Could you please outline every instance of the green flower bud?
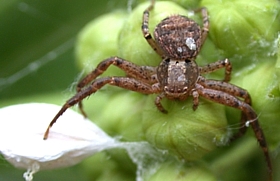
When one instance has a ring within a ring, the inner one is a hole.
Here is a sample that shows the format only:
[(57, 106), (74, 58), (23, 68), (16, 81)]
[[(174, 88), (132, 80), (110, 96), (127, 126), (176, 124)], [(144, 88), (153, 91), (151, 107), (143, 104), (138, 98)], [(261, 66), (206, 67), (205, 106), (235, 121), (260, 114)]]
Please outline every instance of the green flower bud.
[(174, 2), (187, 9), (195, 9), (200, 6), (199, 5), (199, 4), (201, 0), (175, 0), (171, 1)]
[(114, 181), (130, 181), (135, 180), (135, 175), (127, 173), (122, 170), (118, 168), (114, 168), (113, 170), (108, 170), (101, 175), (98, 179), (95, 180), (98, 181), (109, 181), (107, 180)]
[(235, 70), (237, 66), (242, 67), (246, 65), (250, 65), (258, 60), (259, 56), (266, 57), (270, 55), (273, 50), (273, 42), (280, 28), (280, 18), (279, 13), (280, 9), (280, 5), (279, 1), (271, 0), (262, 0), (258, 1), (252, 0), (238, 0), (234, 1), (230, 0), (226, 0), (222, 1), (218, 0), (202, 0), (201, 5), (207, 7), (210, 17), (210, 29), (209, 33), (211, 38), (215, 43), (218, 48), (224, 50), (224, 56), (230, 58), (233, 62), (233, 55), (241, 63), (235, 66)]
[(125, 90), (121, 91), (120, 92), (118, 88), (112, 89), (113, 87), (109, 87), (104, 91), (97, 92), (96, 94), (91, 96), (89, 100), (83, 101), (85, 110), (88, 115), (88, 117), (104, 130), (105, 132), (111, 136), (116, 136), (120, 137), (124, 141), (139, 141), (143, 140), (142, 125), (141, 126), (142, 116), (142, 108), (145, 100), (143, 95), (141, 94)]
[(147, 140), (158, 148), (166, 150), (182, 159), (189, 160), (195, 160), (203, 156), (207, 153), (215, 149), (219, 145), (226, 143), (226, 124), (227, 124), (225, 116), (224, 107), (218, 104), (214, 104), (208, 101), (200, 100), (200, 104), (197, 110), (193, 112), (191, 97), (186, 101), (173, 101), (164, 99), (162, 102), (164, 107), (168, 110), (168, 114), (164, 114), (158, 111), (154, 104), (155, 96), (149, 96), (143, 115), (143, 129)]
[[(116, 154), (112, 156), (110, 153), (117, 150), (109, 150), (105, 152), (101, 152), (87, 159), (83, 162), (82, 161), (84, 174), (85, 175), (87, 176), (87, 180), (98, 181), (128, 181), (135, 180), (135, 166), (131, 161), (129, 158), (124, 158), (123, 155), (126, 154), (124, 150), (120, 150), (125, 154), (120, 154), (117, 152), (118, 156)], [(110, 157), (110, 159), (107, 158)]]
[(105, 129), (110, 130), (109, 133), (114, 133), (114, 135), (119, 136), (121, 135), (124, 140), (128, 141), (143, 140), (142, 128), (141, 126), (142, 114), (141, 116), (142, 110), (141, 110), (144, 100), (142, 94), (131, 92), (124, 92), (118, 94), (115, 96), (110, 98), (110, 104), (104, 107), (102, 116), (99, 121)]
[[(78, 66), (86, 72), (90, 72), (95, 68), (97, 64), (106, 58), (113, 57), (111, 56), (116, 56), (118, 52), (118, 48), (117, 43), (120, 29), (123, 25), (125, 18), (128, 15), (122, 11), (116, 11), (111, 13), (103, 15), (92, 21), (87, 24), (82, 30), (79, 34), (76, 46), (76, 54)], [(105, 73), (106, 76), (108, 72), (115, 75), (120, 73), (119, 69), (112, 66)]]
[[(111, 149), (113, 150), (108, 150), (105, 152), (101, 152), (85, 160), (85, 162), (83, 163), (86, 174), (90, 176), (90, 180), (88, 177), (88, 180), (101, 181), (128, 181), (135, 180), (136, 165), (135, 167), (135, 165), (128, 156), (126, 151), (122, 149)], [(110, 157), (110, 159), (107, 158)]]
[(168, 180), (185, 181), (215, 181), (217, 180), (211, 171), (207, 170), (204, 166), (200, 164), (196, 164), (188, 165), (173, 161), (174, 162), (167, 162), (163, 163), (157, 172), (148, 179), (145, 180), (148, 181), (161, 181), (165, 180), (170, 181)]

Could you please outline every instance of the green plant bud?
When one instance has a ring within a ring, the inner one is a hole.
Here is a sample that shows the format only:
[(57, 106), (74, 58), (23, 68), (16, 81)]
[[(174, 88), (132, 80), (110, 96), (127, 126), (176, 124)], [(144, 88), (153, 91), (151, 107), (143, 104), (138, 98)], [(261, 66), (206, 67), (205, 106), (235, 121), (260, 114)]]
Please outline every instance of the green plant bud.
[(280, 5), (279, 1), (273, 0), (261, 0), (257, 1), (253, 0), (238, 0), (234, 1), (230, 0), (226, 0), (222, 1), (218, 0), (202, 0), (201, 5), (207, 7), (210, 17), (210, 32), (209, 30), (210, 37), (215, 43), (218, 48), (224, 50), (224, 56), (230, 58), (234, 56), (242, 62), (239, 66), (249, 65), (256, 61), (260, 57), (266, 57), (270, 55), (273, 50), (273, 42), (280, 28), (280, 18), (279, 14), (280, 10)]
[[(107, 152), (100, 152), (86, 159), (81, 163), (83, 167), (83, 170), (85, 174), (86, 175), (93, 180), (94, 180), (102, 175), (106, 171), (114, 169), (116, 164), (114, 160), (112, 159), (108, 159), (108, 155)], [(94, 165), (99, 165), (97, 166), (92, 166)]]
[[(271, 56), (264, 60), (264, 62), (257, 65), (254, 69), (248, 70), (248, 72), (239, 75), (234, 77), (232, 81), (235, 84), (245, 89), (250, 93), (255, 111), (257, 113), (260, 124), (263, 130), (267, 140), (269, 146), (273, 149), (279, 145), (280, 137), (279, 131), (280, 129), (279, 121), (280, 113), (279, 109), (280, 107), (280, 94), (279, 85), (275, 75), (275, 64)], [(234, 111), (230, 110), (228, 112), (229, 116), (228, 116), (231, 121), (235, 120), (235, 124), (238, 118)]]
[(211, 171), (207, 170), (203, 165), (195, 164), (190, 165), (179, 163), (174, 161), (172, 162), (167, 162), (163, 163), (157, 172), (148, 179), (145, 180), (148, 181), (161, 181), (165, 180), (169, 181), (173, 180), (180, 181), (215, 181), (217, 180)]
[(93, 95), (90, 100), (83, 101), (85, 110), (91, 120), (92, 120), (99, 126), (107, 133), (112, 136), (116, 136), (120, 137), (124, 141), (138, 141), (143, 140), (142, 125), (141, 126), (142, 117), (143, 105), (145, 101), (144, 96), (141, 94), (125, 90), (117, 93), (117, 89), (110, 89), (113, 87), (109, 87), (104, 91), (102, 91)]
[(122, 149), (110, 149), (112, 150), (108, 150), (98, 153), (87, 159), (82, 163), (84, 167), (83, 168), (86, 173), (91, 179), (88, 180), (101, 181), (109, 181), (107, 180), (114, 181), (128, 181), (135, 180), (136, 165), (134, 164), (128, 156), (126, 150)]
[[(174, 2), (187, 9), (196, 9), (198, 7), (201, 0), (175, 0), (171, 1)], [(138, 0), (137, 3), (140, 3), (147, 2), (146, 0)], [(165, 0), (156, 0), (156, 4), (157, 3), (161, 1), (167, 1)]]
[(174, 0), (172, 1), (187, 9), (196, 9), (198, 7), (201, 0)]
[(192, 106), (192, 99), (190, 98), (186, 101), (173, 101), (164, 99), (162, 102), (165, 109), (168, 110), (168, 114), (164, 114), (157, 110), (154, 104), (155, 96), (149, 96), (143, 115), (143, 129), (148, 141), (160, 149), (167, 150), (174, 155), (178, 156), (180, 159), (191, 160), (195, 160), (203, 156), (207, 153), (215, 149), (218, 145), (225, 144), (227, 140), (226, 133), (226, 124), (227, 124), (225, 116), (224, 107), (218, 104), (214, 104), (210, 102), (200, 99), (200, 104), (196, 111), (193, 111)]
[[(127, 14), (123, 11), (114, 11), (116, 12), (109, 13), (99, 17), (88, 23), (81, 31), (78, 36), (78, 41), (77, 39), (75, 54), (76, 54), (78, 66), (87, 73), (91, 71), (95, 68), (98, 63), (107, 58), (114, 56), (116, 56), (118, 52), (118, 48), (117, 44), (119, 32), (126, 18)], [(108, 72), (109, 73), (115, 75), (121, 73), (117, 68), (112, 66), (105, 73), (106, 76)]]
[[(147, 9), (151, 2), (147, 2), (142, 4), (141, 4), (134, 9), (129, 16), (120, 33), (119, 46), (119, 52), (120, 56), (139, 65), (144, 65), (157, 66), (161, 60), (161, 56), (157, 55), (147, 42), (144, 37), (141, 28), (143, 13), (145, 9)], [(175, 3), (171, 2), (164, 1), (156, 2), (154, 9), (150, 12), (149, 27), (150, 32), (153, 37), (153, 32), (156, 25), (162, 20), (167, 17), (171, 15), (178, 14), (187, 16), (188, 12), (182, 7)]]
[(104, 171), (102, 175), (101, 175), (95, 180), (98, 181), (109, 181), (107, 180), (114, 181), (130, 181), (135, 180), (135, 176), (134, 173), (129, 173), (125, 172), (122, 170), (118, 168), (115, 168), (111, 170)]

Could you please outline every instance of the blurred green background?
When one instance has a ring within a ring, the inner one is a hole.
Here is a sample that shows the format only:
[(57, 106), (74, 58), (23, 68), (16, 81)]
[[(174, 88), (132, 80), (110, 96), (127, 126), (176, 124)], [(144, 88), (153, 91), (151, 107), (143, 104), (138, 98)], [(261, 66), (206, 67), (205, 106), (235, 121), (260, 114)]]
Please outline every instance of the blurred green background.
[(99, 15), (119, 8), (126, 8), (127, 1), (76, 1), (74, 0), (69, 2), (28, 0), (24, 1), (2, 1), (0, 7), (0, 43), (0, 101), (2, 102), (16, 98), (24, 97), (35, 94), (48, 93), (55, 91), (60, 91), (68, 87), (76, 78), (79, 72), (75, 64), (75, 60), (73, 48), (77, 34), (85, 24), (95, 18)]
[[(74, 46), (77, 34), (83, 27), (88, 22), (100, 15), (120, 8), (127, 9), (127, 5), (128, 1), (124, 0), (120, 1), (80, 0), (63, 1), (51, 0), (47, 1), (37, 0), (25, 0), (21, 1), (13, 0), (0, 0), (0, 101), (0, 108), (12, 104), (34, 101), (35, 102), (49, 102), (62, 104), (63, 98), (58, 97), (68, 91), (72, 83), (76, 80), (80, 73), (75, 63)], [(73, 167), (60, 170), (43, 171), (35, 174), (34, 180), (47, 181), (51, 180), (70, 181), (78, 180), (82, 181), (88, 179), (84, 171), (79, 164)], [(4, 158), (0, 158), (0, 181), (20, 181), (24, 180), (22, 174), (26, 171), (16, 169), (4, 160)]]

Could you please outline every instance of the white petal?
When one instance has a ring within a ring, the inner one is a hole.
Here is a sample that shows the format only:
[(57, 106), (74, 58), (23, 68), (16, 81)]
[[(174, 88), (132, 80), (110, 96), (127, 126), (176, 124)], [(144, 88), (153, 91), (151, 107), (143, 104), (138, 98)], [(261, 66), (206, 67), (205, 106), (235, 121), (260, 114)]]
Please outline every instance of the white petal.
[(0, 109), (0, 121), (1, 125), (0, 130), (0, 151), (10, 163), (16, 167), (28, 169), (35, 163), (39, 163), (40, 169), (52, 169), (60, 167), (64, 167), (73, 165), (79, 162), (86, 157), (102, 150), (114, 147), (119, 144), (114, 139), (110, 137), (98, 127), (90, 121), (84, 118), (79, 114), (70, 109), (65, 112), (52, 127), (50, 131), (49, 137), (47, 140), (43, 140), (43, 135), (49, 123), (61, 107), (50, 104), (30, 103), (11, 106)]

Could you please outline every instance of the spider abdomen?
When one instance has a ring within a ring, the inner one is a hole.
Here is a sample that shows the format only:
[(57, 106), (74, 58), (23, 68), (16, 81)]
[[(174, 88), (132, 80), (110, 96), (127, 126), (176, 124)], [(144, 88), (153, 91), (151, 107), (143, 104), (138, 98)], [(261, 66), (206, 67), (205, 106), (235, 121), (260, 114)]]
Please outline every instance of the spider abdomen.
[(165, 52), (165, 56), (172, 59), (181, 60), (189, 59), (187, 60), (194, 60), (198, 53), (200, 49), (201, 45), (201, 30), (199, 25), (194, 21), (185, 16), (179, 15), (172, 15), (167, 18), (162, 20), (156, 27), (154, 33), (155, 40), (161, 49)]

